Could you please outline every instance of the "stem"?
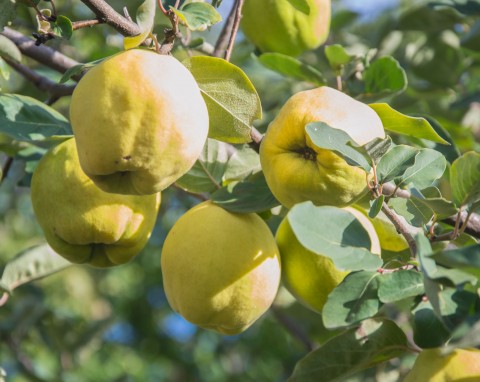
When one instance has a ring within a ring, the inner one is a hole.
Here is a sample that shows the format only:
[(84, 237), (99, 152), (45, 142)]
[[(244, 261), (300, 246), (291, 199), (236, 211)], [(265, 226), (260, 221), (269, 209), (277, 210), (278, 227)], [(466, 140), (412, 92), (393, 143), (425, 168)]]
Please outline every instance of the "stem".
[(340, 91), (343, 91), (342, 79), (340, 75), (337, 75), (336, 78), (337, 85), (337, 89)]
[(72, 22), (72, 26), (73, 30), (76, 30), (88, 27), (91, 27), (95, 25), (102, 24), (103, 22), (102, 20), (98, 19), (94, 19), (90, 20), (86, 20), (76, 21)]
[(168, 17), (168, 12), (165, 8), (163, 4), (162, 0), (157, 0), (158, 6), (161, 11), (164, 15)]
[(296, 339), (304, 345), (305, 349), (309, 352), (314, 349), (314, 345), (311, 341), (308, 336), (297, 323), (296, 321), (292, 319), (287, 315), (279, 308), (275, 306), (271, 306), (271, 311), (273, 315), (280, 324)]
[(256, 128), (252, 126), (251, 128), (250, 135), (252, 140), (249, 144), (249, 146), (253, 149), (258, 153), (259, 153), (260, 147), (261, 142), (263, 138), (263, 136)]
[(13, 157), (8, 157), (3, 167), (2, 172), (2, 176), (0, 180), (0, 184), (5, 180), (11, 167), (13, 163)]
[(240, 22), (242, 15), (243, 1), (245, 0), (236, 0), (234, 8), (235, 9), (233, 27), (232, 25), (230, 37), (227, 49), (224, 56), (225, 60), (230, 61), (231, 55), (231, 53), (233, 49), (235, 39), (239, 28)]
[(236, 4), (234, 4), (230, 12), (226, 22), (220, 34), (214, 49), (213, 56), (218, 57), (224, 56), (229, 41), (229, 37), (233, 28), (235, 22), (236, 14)]
[(416, 243), (413, 237), (408, 229), (400, 219), (398, 215), (394, 211), (388, 207), (387, 203), (384, 202), (382, 206), (382, 210), (389, 219), (394, 225), (398, 232), (403, 235), (407, 242), (409, 246), (412, 257), (416, 257), (417, 248)]

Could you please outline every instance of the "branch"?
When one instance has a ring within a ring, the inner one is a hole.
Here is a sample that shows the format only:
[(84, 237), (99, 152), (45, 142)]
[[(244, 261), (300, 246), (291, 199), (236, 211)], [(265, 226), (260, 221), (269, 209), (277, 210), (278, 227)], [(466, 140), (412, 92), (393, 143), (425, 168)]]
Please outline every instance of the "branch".
[(230, 37), (235, 22), (236, 14), (237, 4), (233, 4), (232, 8), (225, 24), (220, 34), (214, 49), (213, 56), (218, 57), (224, 56), (229, 40), (229, 35)]
[(4, 61), (11, 67), (21, 74), (28, 80), (34, 84), (37, 88), (41, 90), (49, 93), (55, 97), (67, 96), (72, 94), (75, 87), (74, 85), (66, 85), (60, 84), (40, 75), (28, 67), (17, 62), (4, 57)]
[(412, 235), (409, 230), (401, 220), (400, 220), (398, 215), (392, 210), (388, 207), (387, 203), (384, 202), (382, 206), (382, 210), (389, 219), (394, 225), (398, 232), (403, 235), (407, 242), (411, 251), (412, 257), (416, 257), (417, 249), (416, 243)]
[(72, 26), (73, 30), (76, 30), (88, 27), (91, 27), (95, 25), (102, 24), (103, 22), (102, 20), (98, 19), (94, 19), (90, 20), (86, 20), (76, 21), (72, 22)]
[(235, 8), (235, 13), (233, 25), (231, 29), (230, 38), (227, 49), (224, 56), (225, 60), (230, 61), (231, 53), (233, 49), (234, 42), (239, 28), (240, 22), (242, 15), (243, 1), (245, 0), (236, 0), (234, 10)]
[(271, 306), (271, 311), (273, 315), (280, 324), (295, 338), (304, 345), (305, 349), (309, 352), (314, 349), (314, 345), (306, 333), (302, 329), (295, 320), (292, 319), (287, 315), (279, 308), (275, 306)]
[(101, 21), (111, 26), (124, 36), (133, 36), (138, 35), (142, 32), (137, 24), (129, 20), (120, 14), (115, 11), (109, 4), (102, 0), (81, 0), (97, 17)]

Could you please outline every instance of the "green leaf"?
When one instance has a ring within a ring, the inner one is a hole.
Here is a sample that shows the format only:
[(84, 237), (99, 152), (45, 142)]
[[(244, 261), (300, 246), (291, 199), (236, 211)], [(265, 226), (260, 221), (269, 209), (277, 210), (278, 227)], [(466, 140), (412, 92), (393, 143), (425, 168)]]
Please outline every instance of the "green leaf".
[(299, 80), (311, 82), (319, 86), (326, 84), (326, 80), (321, 72), (309, 65), (304, 63), (297, 59), (290, 56), (278, 53), (263, 53), (258, 58), (259, 62), (265, 67), (283, 75), (294, 78)]
[(229, 211), (242, 213), (261, 212), (268, 210), (281, 204), (275, 198), (271, 192), (267, 184), (263, 173), (259, 172), (250, 176), (243, 181), (238, 182), (236, 181), (230, 183), (226, 186), (214, 192), (211, 196), (212, 201), (218, 205)]
[(66, 82), (73, 77), (81, 75), (83, 72), (93, 67), (103, 61), (105, 59), (101, 58), (103, 59), (96, 60), (92, 62), (79, 64), (71, 67), (64, 73), (59, 81), (59, 83), (64, 83)]
[(364, 169), (368, 173), (371, 169), (371, 165), (365, 157), (365, 150), (362, 150), (360, 146), (356, 145), (352, 138), (347, 133), (342, 130), (333, 128), (324, 122), (313, 122), (307, 124), (305, 128), (307, 134), (313, 143), (320, 148), (331, 150), (338, 154), (350, 165), (360, 167)]
[(376, 217), (381, 210), (385, 199), (385, 197), (384, 195), (380, 195), (380, 196), (371, 202), (371, 206), (369, 212), (368, 211), (368, 216), (372, 219)]
[(440, 191), (435, 187), (430, 187), (420, 191), (413, 189), (411, 198), (416, 204), (421, 203), (433, 210), (434, 213), (438, 221), (449, 217), (457, 213), (457, 209), (452, 202), (442, 197)]
[(421, 227), (428, 223), (432, 218), (434, 214), (430, 207), (413, 199), (394, 198), (389, 201), (388, 205), (392, 207), (395, 211), (399, 215), (403, 216), (408, 223), (416, 227)]
[(403, 299), (417, 296), (424, 293), (423, 275), (419, 272), (414, 270), (400, 270), (389, 274), (384, 274), (380, 279), (380, 283), (378, 292), (378, 296), (381, 302), (388, 303), (399, 301)]
[(149, 35), (152, 31), (154, 25), (154, 21), (156, 9), (156, 0), (146, 0), (137, 8), (136, 17), (136, 21), (142, 33), (136, 36), (124, 37), (124, 49), (126, 50), (134, 48), (139, 46)]
[(303, 246), (313, 252), (331, 258), (338, 269), (345, 270), (375, 270), (382, 265), (381, 259), (370, 252), (371, 242), (367, 232), (360, 222), (349, 212), (339, 208), (327, 206), (316, 207), (310, 201), (295, 205), (287, 215), (291, 227), (296, 237)]
[(452, 9), (444, 8), (436, 11), (432, 11), (431, 7), (421, 2), (418, 6), (411, 7), (407, 7), (405, 11), (400, 15), (396, 28), (400, 30), (413, 30), (429, 32), (440, 32), (445, 30), (454, 28), (455, 24), (460, 23), (464, 20), (464, 17), (460, 14)]
[(332, 292), (331, 292), (323, 309), (322, 314), (323, 322), (326, 328), (330, 329), (348, 326), (359, 322), (365, 319), (370, 318), (377, 314), (382, 304), (378, 297), (378, 292), (380, 273), (368, 271), (351, 272)]
[(245, 145), (245, 146), (238, 149), (233, 154), (228, 161), (226, 170), (223, 179), (228, 182), (234, 180), (242, 180), (248, 176), (261, 171), (261, 167), (259, 154), (249, 146)]
[(33, 98), (20, 95), (0, 93), (0, 132), (6, 134), (16, 140), (33, 142), (46, 140), (49, 136), (53, 138), (58, 135), (72, 135), (70, 125), (66, 118), (52, 108)]
[(420, 118), (407, 116), (395, 110), (385, 103), (373, 103), (369, 105), (379, 116), (385, 129), (400, 134), (425, 139), (435, 142), (445, 144), (449, 143), (441, 137), (433, 128), (425, 118)]
[(303, 13), (307, 15), (311, 14), (310, 13), (310, 6), (308, 1), (306, 0), (287, 0), (294, 8)]
[(363, 148), (368, 155), (372, 162), (377, 163), (384, 156), (391, 146), (392, 142), (391, 138), (388, 136), (384, 139), (376, 138), (364, 145)]
[(11, 21), (16, 17), (15, 2), (14, 0), (2, 0), (0, 3), (0, 32), (5, 28), (3, 27), (8, 26)]
[(413, 327), (414, 343), (423, 348), (440, 347), (450, 338), (450, 331), (445, 326), (434, 310), (430, 302), (426, 301), (422, 301), (412, 312), (413, 318)]
[(375, 61), (365, 69), (364, 73), (365, 89), (366, 93), (374, 94), (387, 95), (394, 94), (405, 90), (407, 83), (406, 73), (400, 65), (397, 60), (390, 56), (387, 56), (380, 58)]
[(408, 168), (397, 182), (398, 185), (405, 185), (412, 184), (417, 188), (421, 190), (432, 185), (434, 181), (440, 178), (445, 171), (447, 162), (444, 156), (437, 151), (430, 149), (420, 149), (416, 156), (414, 165)]
[(191, 31), (202, 31), (211, 26), (223, 20), (220, 14), (213, 6), (207, 3), (199, 2), (195, 2), (193, 3), (187, 3), (179, 10), (171, 6), (170, 8), (179, 18), (180, 22), (188, 27)]
[(480, 51), (480, 21), (476, 21), (473, 25), (463, 37), (462, 35), (461, 43), (462, 47), (478, 52)]
[(350, 329), (328, 341), (299, 361), (295, 367), (293, 374), (289, 377), (288, 382), (333, 382), (346, 381), (347, 377), (393, 358), (403, 356), (408, 349), (408, 341), (403, 331), (391, 320), (370, 319), (362, 322), (360, 326)]
[(22, 55), (20, 51), (16, 45), (11, 40), (6, 37), (2, 35), (0, 35), (0, 57), (5, 57), (16, 62), (21, 62), (22, 58)]
[(472, 152), (467, 152), (453, 162), (450, 171), (450, 182), (453, 196), (453, 200), (457, 207), (465, 206), (480, 201), (480, 153)]
[(53, 30), (55, 34), (66, 39), (70, 39), (73, 33), (73, 26), (71, 21), (68, 17), (61, 15), (60, 14), (55, 22), (51, 24)]
[(39, 279), (62, 270), (72, 264), (53, 251), (47, 244), (30, 248), (19, 254), (13, 259), (7, 263), (3, 272), (0, 282), (4, 288), (11, 292), (20, 285)]
[(452, 7), (456, 10), (466, 15), (480, 15), (480, 2), (477, 0), (441, 0), (437, 1), (431, 1), (427, 4), (432, 7), (438, 11), (440, 11), (446, 6)]
[(325, 46), (325, 54), (330, 66), (333, 70), (338, 71), (346, 64), (350, 62), (353, 58), (345, 49), (344, 47), (338, 44), (331, 45)]
[(227, 166), (228, 156), (228, 149), (225, 143), (211, 139), (207, 139), (207, 141), (200, 156), (191, 169), (186, 174), (176, 181), (177, 185), (186, 190), (194, 193), (213, 192), (221, 187), (222, 183), (222, 179)]
[(429, 256), (438, 263), (445, 266), (457, 269), (475, 276), (475, 277), (480, 279), (480, 244), (470, 246), (451, 250), (442, 251)]
[(396, 180), (402, 177), (406, 170), (414, 164), (416, 155), (418, 154), (419, 150), (409, 146), (403, 145), (399, 145), (390, 149), (380, 160), (377, 165), (377, 175), (379, 183), (381, 184)]
[(241, 69), (225, 60), (218, 58), (202, 56), (188, 58), (183, 63), (193, 74), (200, 88), (208, 109), (210, 121), (209, 137), (231, 143), (246, 143), (251, 141), (250, 133), (253, 120), (262, 118), (261, 101), (252, 83)]

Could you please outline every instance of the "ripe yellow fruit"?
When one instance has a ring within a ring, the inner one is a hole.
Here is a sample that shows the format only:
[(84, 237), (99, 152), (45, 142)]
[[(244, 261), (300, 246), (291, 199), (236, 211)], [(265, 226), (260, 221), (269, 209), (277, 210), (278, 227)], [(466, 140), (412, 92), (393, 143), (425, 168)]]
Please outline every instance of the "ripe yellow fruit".
[[(276, 240), (280, 251), (282, 266), (282, 280), (284, 285), (297, 300), (307, 307), (316, 312), (321, 313), (329, 295), (338, 284), (348, 275), (349, 271), (339, 270), (331, 259), (325, 256), (319, 255), (307, 249), (299, 242), (294, 233), (287, 218), (285, 218), (278, 228), (276, 235)], [(373, 226), (369, 220), (362, 214), (353, 208), (348, 207), (344, 209), (355, 216), (366, 230), (369, 236), (371, 244), (371, 252), (375, 254), (380, 254), (380, 242)]]
[(472, 348), (470, 349), (457, 349), (451, 353), (445, 356), (441, 354), (441, 349), (435, 348), (433, 349), (425, 349), (418, 356), (412, 369), (406, 377), (404, 382), (418, 382), (422, 381), (435, 382), (448, 382), (459, 381), (469, 382), (480, 381), (480, 350)]
[(203, 328), (213, 330), (223, 334), (232, 335), (244, 331), (258, 319), (271, 305), (276, 295), (280, 280), (280, 260), (277, 247), (273, 236), (265, 222), (257, 214), (240, 214), (229, 212), (209, 201), (202, 203), (185, 213), (175, 224), (169, 233), (164, 243), (161, 260), (164, 288), (170, 306), (187, 320)]
[(31, 185), (31, 195), (34, 212), (49, 244), (57, 253), (74, 263), (86, 263), (98, 267), (106, 267), (126, 263), (140, 252), (147, 242), (154, 226), (160, 202), (160, 193), (143, 196), (120, 195), (107, 193), (98, 188), (83, 172), (79, 163), (74, 139), (70, 139), (51, 149), (40, 161), (33, 175)]
[(94, 67), (81, 79), (72, 96), (70, 111), (71, 122), (76, 140), (81, 167), (97, 186), (108, 192), (126, 194), (154, 194), (166, 188), (189, 170), (199, 156), (206, 140), (209, 124), (207, 109), (197, 84), (190, 72), (177, 60), (170, 56), (160, 55), (148, 50), (132, 49), (107, 59)]
[(381, 120), (371, 108), (341, 92), (327, 86), (296, 93), (289, 99), (269, 126), (260, 148), (260, 156), (262, 168), (271, 191), (281, 204), (288, 208), (297, 203), (310, 200), (316, 205), (326, 205), (342, 207), (352, 204), (367, 191), (366, 173), (363, 169), (351, 166), (339, 156), (329, 150), (321, 149), (314, 145), (306, 133), (305, 126), (311, 122), (323, 122), (334, 128), (342, 130), (349, 134), (357, 144), (363, 145), (377, 138), (384, 138), (385, 134)]
[(276, 52), (292, 56), (296, 56), (307, 50), (316, 48), (326, 41), (330, 30), (331, 7), (330, 0), (306, 0), (311, 9), (309, 14), (303, 13), (294, 7), (289, 0), (246, 0), (243, 9), (242, 28), (247, 38), (261, 50), (265, 52)]

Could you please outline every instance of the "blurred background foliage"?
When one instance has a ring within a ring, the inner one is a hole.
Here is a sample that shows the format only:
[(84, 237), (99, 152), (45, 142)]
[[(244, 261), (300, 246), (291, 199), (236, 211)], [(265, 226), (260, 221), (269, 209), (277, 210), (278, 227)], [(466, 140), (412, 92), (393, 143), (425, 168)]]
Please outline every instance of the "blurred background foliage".
[[(334, 334), (323, 329), (320, 317), (294, 302), (291, 296), (281, 289), (274, 308), (242, 335), (229, 337), (198, 329), (172, 312), (167, 303), (162, 287), (160, 257), (163, 239), (177, 218), (199, 201), (182, 191), (172, 188), (164, 192), (159, 218), (150, 242), (140, 255), (129, 264), (107, 270), (99, 270), (83, 266), (72, 266), (61, 272), (17, 289), (6, 304), (0, 307), (0, 378), (10, 382), (37, 381), (95, 382), (112, 381), (283, 381), (290, 375), (296, 362), (307, 353), (310, 347), (320, 344)], [(376, 58), (388, 55), (395, 57), (406, 72), (408, 86), (403, 92), (388, 95), (384, 100), (403, 113), (430, 117), (438, 131), (449, 134), (457, 144), (445, 150), (445, 155), (453, 159), (462, 151), (480, 149), (480, 25), (476, 18), (480, 11), (474, 7), (466, 10), (453, 1), (373, 0), (333, 0), (332, 30), (327, 44), (342, 44), (350, 54), (360, 57), (345, 69), (346, 89), (355, 95), (359, 67)], [(0, 189), (0, 269), (19, 252), (44, 241), (30, 204), (28, 176), (37, 159), (24, 149), (23, 159), (16, 159)], [(265, 117), (257, 125), (262, 132), (287, 98), (293, 93), (314, 85), (285, 77), (262, 66), (256, 57), (255, 49), (240, 33), (233, 53), (232, 62), (243, 68), (252, 80), (261, 97)], [(77, 30), (71, 40), (54, 39), (47, 44), (82, 62), (90, 62), (122, 50), (122, 37), (107, 25)], [(399, 359), (352, 377), (351, 381), (394, 381), (412, 364), (412, 358)], [(29, 95), (43, 101), (46, 95), (12, 71), (9, 76), (0, 77), (2, 91)], [(336, 86), (335, 74), (329, 67), (323, 48), (302, 55), (300, 59), (323, 73), (329, 85)], [(59, 12), (73, 20), (89, 19), (93, 14), (79, 1), (59, 1), (54, 2)], [(35, 16), (30, 8), (19, 5), (17, 18), (11, 27), (28, 35), (35, 31)], [(203, 38), (207, 44), (214, 44), (224, 23), (220, 23), (208, 31), (194, 36)], [(119, 11), (126, 5), (132, 16), (141, 0), (108, 1)], [(27, 59), (27, 64), (51, 79), (58, 80), (60, 75)], [(0, 146), (14, 152), (26, 148), (20, 144), (11, 144), (8, 138), (0, 135)], [(68, 116), (69, 97), (64, 97), (53, 105), (58, 110)], [(167, 22), (158, 14), (154, 31), (160, 36)], [(232, 5), (232, 0), (224, 0), (219, 9), (225, 19)], [(174, 53), (180, 58), (188, 56), (180, 45)]]

